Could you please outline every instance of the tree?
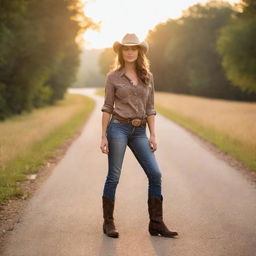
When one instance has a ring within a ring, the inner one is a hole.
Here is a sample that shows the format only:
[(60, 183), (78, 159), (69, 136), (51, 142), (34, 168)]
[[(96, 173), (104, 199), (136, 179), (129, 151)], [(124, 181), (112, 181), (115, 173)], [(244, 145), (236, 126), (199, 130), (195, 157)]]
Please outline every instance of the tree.
[(114, 63), (115, 58), (116, 54), (114, 52), (112, 48), (106, 48), (101, 54), (99, 58), (99, 62), (100, 70), (103, 75), (105, 75), (109, 72), (112, 67), (112, 66)]
[(97, 28), (97, 24), (93, 23), (90, 18), (86, 17), (83, 13), (83, 6), (79, 0), (43, 0), (39, 1), (35, 0), (1, 0), (0, 19), (0, 120), (14, 114), (19, 114), (25, 111), (30, 111), (35, 107), (40, 107), (47, 104), (52, 104), (63, 97), (67, 87), (73, 83), (79, 64), (80, 47), (76, 40), (80, 33), (84, 32), (88, 28)]
[(166, 22), (158, 25), (148, 33), (147, 40), (150, 45), (149, 56), (152, 64), (151, 66), (154, 74), (157, 90), (167, 91), (177, 93), (182, 93), (210, 97), (240, 100), (256, 100), (256, 94), (250, 94), (242, 91), (229, 80), (222, 65), (222, 56), (216, 49), (216, 43), (219, 37), (220, 29), (226, 25), (229, 21), (230, 17), (236, 13), (230, 4), (218, 1), (211, 1), (205, 4), (197, 4), (184, 11), (182, 17), (176, 20), (170, 19)]
[(229, 78), (232, 83), (240, 88), (244, 91), (252, 92), (256, 92), (256, 47), (255, 43), (256, 33), (256, 5), (255, 1), (245, 0), (244, 3), (244, 9), (242, 13), (232, 18), (228, 25), (222, 28), (217, 44), (217, 49), (222, 56), (222, 64), (226, 72), (227, 77)]
[(238, 13), (237, 15), (238, 17), (255, 18), (256, 10), (256, 4), (255, 0), (242, 0), (241, 4), (239, 5), (241, 5), (243, 10), (242, 13)]

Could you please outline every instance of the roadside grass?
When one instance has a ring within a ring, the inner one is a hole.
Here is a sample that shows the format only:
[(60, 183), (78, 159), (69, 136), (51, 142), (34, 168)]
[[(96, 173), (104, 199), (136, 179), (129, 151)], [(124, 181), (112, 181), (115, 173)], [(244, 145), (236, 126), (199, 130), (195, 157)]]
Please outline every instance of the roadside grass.
[(192, 131), (206, 140), (210, 142), (220, 149), (246, 165), (250, 170), (256, 172), (256, 103), (232, 101), (217, 99), (211, 99), (186, 95), (181, 95), (161, 92), (157, 92), (155, 96), (156, 109), (159, 113)]
[(104, 98), (105, 93), (105, 89), (103, 88), (99, 88), (96, 92), (95, 94), (101, 96), (103, 96)]
[(28, 174), (36, 173), (54, 154), (58, 148), (60, 148), (68, 138), (80, 131), (84, 123), (87, 119), (95, 106), (95, 102), (91, 98), (81, 95), (73, 95), (67, 93), (64, 98), (53, 106), (49, 106), (35, 110), (30, 113), (25, 113), (19, 116), (16, 116), (0, 123), (0, 203), (4, 203), (8, 199), (14, 197), (18, 197), (23, 195), (22, 191), (19, 186), (19, 182), (27, 179)]

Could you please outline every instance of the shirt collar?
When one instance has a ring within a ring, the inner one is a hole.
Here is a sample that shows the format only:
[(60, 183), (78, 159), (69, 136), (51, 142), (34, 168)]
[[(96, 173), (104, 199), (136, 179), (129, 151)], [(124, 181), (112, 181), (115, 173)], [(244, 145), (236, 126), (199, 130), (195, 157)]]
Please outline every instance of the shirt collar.
[[(125, 75), (125, 68), (124, 67), (119, 70), (119, 75), (120, 77), (124, 75)], [(141, 80), (140, 77), (139, 79), (138, 77), (140, 83)]]
[(120, 77), (124, 75), (125, 73), (125, 68), (124, 67), (120, 69), (119, 73)]

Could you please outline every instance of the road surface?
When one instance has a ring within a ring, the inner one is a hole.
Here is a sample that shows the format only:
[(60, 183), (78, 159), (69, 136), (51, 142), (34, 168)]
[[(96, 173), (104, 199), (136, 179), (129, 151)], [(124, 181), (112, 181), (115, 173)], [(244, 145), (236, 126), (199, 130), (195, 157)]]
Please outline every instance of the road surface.
[(88, 122), (84, 125), (82, 134), (73, 143), (47, 180), (36, 192), (30, 200), (22, 218), (13, 231), (9, 232), (2, 256), (162, 256), (256, 256), (256, 189), (255, 184), (249, 180), (240, 172), (232, 167), (209, 151), (205, 145), (180, 126), (158, 114), (156, 118), (156, 127), (158, 148), (155, 153), (162, 172), (164, 204), (164, 220), (169, 228), (179, 232), (179, 237), (175, 239), (159, 237), (151, 237), (147, 230), (148, 221), (147, 204), (147, 179), (145, 174), (128, 147), (126, 153), (119, 185), (116, 194), (115, 222), (120, 234), (120, 238), (114, 239), (105, 236), (102, 231), (102, 212), (101, 197), (107, 170), (107, 155), (101, 153), (100, 148), (101, 126), (101, 113), (100, 109), (103, 103), (103, 97), (94, 96), (94, 89), (72, 89), (71, 92), (91, 95), (97, 101), (97, 105)]

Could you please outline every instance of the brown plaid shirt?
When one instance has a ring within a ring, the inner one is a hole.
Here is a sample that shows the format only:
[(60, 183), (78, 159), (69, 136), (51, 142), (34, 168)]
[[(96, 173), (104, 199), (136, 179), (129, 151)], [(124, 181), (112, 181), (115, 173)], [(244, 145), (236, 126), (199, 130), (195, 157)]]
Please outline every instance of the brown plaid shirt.
[(104, 104), (101, 109), (101, 111), (106, 112), (113, 114), (115, 113), (125, 118), (144, 118), (150, 115), (156, 115), (156, 112), (154, 108), (154, 80), (152, 72), (151, 75), (149, 86), (145, 86), (142, 81), (138, 78), (138, 84), (133, 86), (131, 79), (126, 76), (124, 67), (120, 70), (112, 71), (108, 73), (106, 77), (105, 94), (105, 99)]

